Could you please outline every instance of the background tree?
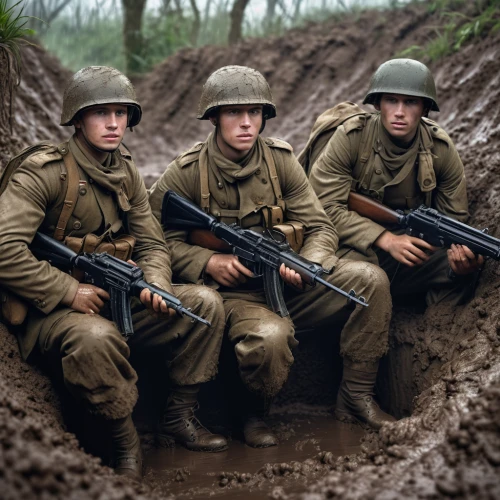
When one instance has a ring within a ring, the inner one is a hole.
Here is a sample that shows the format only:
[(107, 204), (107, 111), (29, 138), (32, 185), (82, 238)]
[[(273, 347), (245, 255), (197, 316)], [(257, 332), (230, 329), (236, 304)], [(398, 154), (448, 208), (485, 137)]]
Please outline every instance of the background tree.
[(201, 25), (200, 11), (199, 10), (196, 3), (196, 0), (190, 0), (191, 7), (193, 11), (193, 22), (191, 30), (190, 39), (191, 44), (194, 48), (197, 46)]
[(146, 3), (147, 0), (122, 0), (123, 12), (123, 30), (126, 70), (127, 74), (139, 73), (144, 65), (143, 60), (142, 20)]
[(242, 39), (242, 26), (244, 15), (245, 10), (250, 0), (235, 0), (231, 11), (230, 18), (231, 19), (229, 35), (228, 39), (228, 43), (231, 45), (235, 44)]
[(51, 24), (72, 1), (73, 0), (39, 0), (35, 1), (31, 1), (27, 6), (26, 13), (33, 17), (29, 25), (39, 33), (43, 35), (47, 30)]

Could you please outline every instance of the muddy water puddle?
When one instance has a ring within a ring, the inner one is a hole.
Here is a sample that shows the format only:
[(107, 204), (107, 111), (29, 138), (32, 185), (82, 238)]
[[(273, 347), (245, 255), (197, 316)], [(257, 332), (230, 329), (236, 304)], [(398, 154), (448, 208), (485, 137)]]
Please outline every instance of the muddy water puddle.
[[(166, 493), (194, 498), (218, 497), (236, 499), (266, 498), (275, 487), (282, 487), (286, 492), (304, 491), (309, 481), (317, 480), (317, 475), (301, 475), (300, 479), (277, 475), (268, 480), (255, 474), (267, 464), (290, 464), (290, 462), (301, 462), (316, 457), (320, 451), (327, 451), (336, 456), (352, 454), (360, 451), (360, 441), (364, 433), (360, 427), (341, 423), (330, 416), (290, 416), (284, 417), (273, 417), (272, 424), (280, 439), (280, 446), (263, 449), (252, 449), (236, 437), (229, 441), (229, 449), (223, 452), (210, 454), (191, 452), (178, 446), (170, 449), (152, 449), (145, 455), (146, 478)], [(242, 478), (227, 486), (221, 486), (224, 477), (234, 478), (234, 476)]]

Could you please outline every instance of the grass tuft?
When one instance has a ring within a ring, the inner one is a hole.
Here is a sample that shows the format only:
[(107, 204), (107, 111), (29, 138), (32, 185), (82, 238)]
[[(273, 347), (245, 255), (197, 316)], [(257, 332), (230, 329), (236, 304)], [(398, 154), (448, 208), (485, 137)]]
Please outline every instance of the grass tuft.
[[(12, 115), (14, 92), (15, 87), (19, 85), (21, 80), (21, 71), (22, 61), (20, 48), (22, 44), (30, 43), (22, 37), (34, 35), (34, 30), (25, 27), (30, 17), (23, 15), (23, 5), (16, 14), (16, 8), (25, 0), (20, 0), (9, 8), (7, 0), (0, 0), (0, 67), (4, 65), (4, 71), (0, 71), (0, 120), (2, 124), (9, 123), (12, 134)], [(4, 105), (7, 100), (8, 106)]]
[(464, 4), (464, 0), (435, 0), (429, 4), (429, 12), (438, 15), (442, 19), (449, 19), (444, 25), (433, 29), (434, 35), (425, 46), (414, 45), (405, 49), (396, 56), (401, 57), (408, 57), (433, 62), (459, 50), (466, 43), (475, 38), (484, 37), (490, 34), (494, 34), (500, 30), (500, 0), (475, 0), (470, 3), (472, 14), (467, 15), (450, 10)]

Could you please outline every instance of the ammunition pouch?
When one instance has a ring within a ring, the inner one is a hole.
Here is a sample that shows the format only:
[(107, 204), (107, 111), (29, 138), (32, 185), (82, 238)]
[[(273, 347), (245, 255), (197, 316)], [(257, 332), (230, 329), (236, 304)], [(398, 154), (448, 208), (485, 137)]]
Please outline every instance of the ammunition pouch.
[(283, 209), (279, 206), (267, 206), (262, 209), (262, 214), (264, 221), (265, 226), (267, 229), (271, 229), (275, 227), (275, 226), (284, 222), (284, 213)]
[(124, 234), (112, 239), (108, 232), (99, 237), (94, 234), (90, 233), (81, 238), (69, 236), (65, 238), (64, 244), (77, 254), (86, 253), (107, 253), (124, 261), (129, 260), (132, 255), (136, 240), (133, 236)]
[(283, 234), (292, 249), (297, 253), (299, 252), (303, 244), (304, 234), (304, 227), (300, 222), (290, 221), (282, 224), (278, 224), (273, 227), (273, 230), (277, 231)]

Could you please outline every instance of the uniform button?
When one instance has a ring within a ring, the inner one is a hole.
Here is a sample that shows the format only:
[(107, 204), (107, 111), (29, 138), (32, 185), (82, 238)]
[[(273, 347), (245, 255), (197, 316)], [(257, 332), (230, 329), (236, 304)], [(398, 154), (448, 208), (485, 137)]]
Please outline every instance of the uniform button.
[(221, 212), (218, 211), (214, 212), (214, 215), (217, 217), (221, 216), (220, 215), (220, 213)]
[(39, 305), (40, 308), (45, 308), (46, 306), (46, 302), (44, 301), (42, 301)]
[(259, 169), (261, 168), (257, 169), (255, 173), (256, 175), (260, 175), (261, 173), (261, 169)]
[(222, 189), (223, 188), (223, 184), (220, 182), (219, 181), (217, 185), (219, 189)]
[(79, 230), (82, 226), (81, 222), (79, 221), (75, 221), (73, 224), (73, 229)]
[(87, 191), (85, 188), (81, 188), (79, 191), (79, 194), (83, 196), (84, 195), (88, 192)]
[(375, 173), (380, 175), (381, 173), (382, 175), (382, 170), (381, 169), (377, 169), (376, 168)]
[(428, 186), (430, 185), (432, 181), (429, 179), (425, 179), (423, 183), (425, 185), (423, 186)]
[(89, 180), (90, 185), (91, 183), (92, 185), (94, 181), (91, 177)]
[(226, 206), (226, 202), (225, 201), (221, 201), (221, 205), (224, 206)]
[(38, 306), (40, 304), (40, 300), (38, 299), (34, 299), (34, 303)]
[(433, 129), (436, 133), (438, 130), (438, 128), (437, 127), (433, 127)]
[(267, 179), (263, 178), (262, 181), (263, 184), (267, 184), (268, 183)]

